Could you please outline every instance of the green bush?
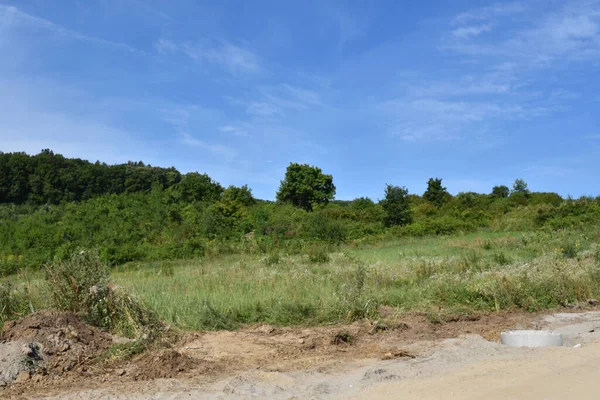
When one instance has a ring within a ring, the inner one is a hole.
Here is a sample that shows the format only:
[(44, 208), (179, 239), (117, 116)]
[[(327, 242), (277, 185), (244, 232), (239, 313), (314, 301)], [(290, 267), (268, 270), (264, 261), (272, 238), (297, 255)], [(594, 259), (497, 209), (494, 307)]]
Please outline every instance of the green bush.
[[(47, 284), (50, 290), (52, 306), (60, 310), (86, 314), (93, 309), (97, 310), (105, 300), (108, 294), (109, 272), (105, 264), (101, 261), (97, 251), (80, 250), (73, 253), (69, 259), (65, 260), (58, 259), (45, 266), (45, 276)], [(92, 321), (101, 326), (106, 325), (101, 321)]]
[(140, 338), (147, 340), (153, 340), (159, 336), (163, 329), (163, 325), (155, 313), (131, 297), (126, 291), (111, 284), (109, 280), (108, 268), (101, 260), (97, 251), (93, 250), (81, 250), (75, 252), (66, 260), (56, 260), (45, 267), (46, 281), (51, 298), (51, 305), (56, 309), (73, 312), (81, 316), (89, 323), (125, 337)]
[(312, 215), (308, 216), (304, 228), (305, 233), (308, 239), (326, 242), (328, 243), (337, 244), (344, 242), (347, 237), (347, 233), (346, 226), (340, 221), (328, 218), (321, 212), (313, 212)]
[(10, 281), (0, 283), (0, 329), (5, 321), (21, 317), (29, 313), (30, 310), (27, 293), (23, 290), (12, 285)]

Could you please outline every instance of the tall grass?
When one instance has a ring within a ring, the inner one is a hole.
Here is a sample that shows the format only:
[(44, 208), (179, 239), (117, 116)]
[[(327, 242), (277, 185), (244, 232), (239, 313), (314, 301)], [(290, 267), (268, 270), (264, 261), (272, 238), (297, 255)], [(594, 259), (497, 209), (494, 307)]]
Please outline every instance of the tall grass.
[[(566, 231), (562, 232), (510, 233), (484, 233), (443, 237), (431, 237), (364, 243), (352, 246), (314, 249), (307, 247), (304, 254), (289, 255), (284, 253), (220, 256), (198, 260), (131, 263), (111, 272), (111, 280), (139, 299), (167, 323), (185, 329), (235, 329), (247, 323), (267, 323), (277, 325), (310, 325), (346, 322), (362, 318), (377, 318), (378, 306), (392, 306), (400, 312), (415, 311), (427, 313), (440, 308), (465, 312), (513, 309), (536, 310), (572, 304), (600, 297), (600, 249), (597, 236), (586, 232)], [(10, 318), (42, 306), (45, 291), (30, 275), (12, 278), (10, 291), (0, 291), (0, 304), (12, 304), (13, 315), (0, 318)]]
[(150, 263), (132, 264), (124, 271), (114, 274), (115, 280), (139, 296), (168, 322), (186, 329), (233, 329), (245, 323), (267, 323), (279, 325), (309, 325), (348, 321), (366, 316), (375, 317), (377, 305), (391, 306), (403, 311), (426, 311), (432, 307), (466, 307), (474, 311), (481, 310), (519, 309), (534, 310), (570, 304), (600, 295), (600, 264), (597, 257), (599, 247), (582, 236), (577, 242), (582, 244), (576, 257), (555, 252), (572, 233), (490, 234), (414, 239), (344, 249), (316, 263), (306, 256), (278, 256), (277, 262), (265, 262), (265, 258), (235, 255), (206, 261), (173, 262), (173, 274), (169, 278), (161, 274), (159, 265)]

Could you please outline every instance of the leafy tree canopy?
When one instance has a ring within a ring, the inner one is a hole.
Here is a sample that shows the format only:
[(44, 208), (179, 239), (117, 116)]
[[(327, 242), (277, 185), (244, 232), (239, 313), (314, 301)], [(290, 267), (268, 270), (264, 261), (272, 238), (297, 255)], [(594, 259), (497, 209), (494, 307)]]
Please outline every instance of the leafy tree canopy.
[(385, 198), (380, 202), (386, 214), (385, 220), (386, 226), (399, 226), (408, 224), (412, 222), (412, 213), (407, 196), (409, 191), (404, 187), (400, 187), (387, 184), (385, 191)]
[(509, 196), (510, 192), (509, 188), (508, 187), (504, 185), (499, 185), (501, 186), (494, 186), (492, 190), (492, 195), (497, 198), (505, 198)]
[(284, 180), (282, 180), (276, 196), (278, 203), (288, 203), (311, 212), (314, 204), (326, 204), (334, 198), (336, 189), (333, 183), (333, 179), (331, 175), (324, 174), (320, 168), (304, 164), (291, 163), (287, 169)]
[(529, 192), (528, 185), (523, 179), (519, 178), (515, 180), (513, 184), (513, 188), (512, 192), (513, 194), (517, 193), (521, 193), (528, 194)]
[(446, 188), (442, 186), (442, 179), (438, 178), (430, 178), (428, 181), (428, 186), (423, 196), (425, 200), (429, 201), (438, 207), (439, 207), (446, 202), (449, 196)]

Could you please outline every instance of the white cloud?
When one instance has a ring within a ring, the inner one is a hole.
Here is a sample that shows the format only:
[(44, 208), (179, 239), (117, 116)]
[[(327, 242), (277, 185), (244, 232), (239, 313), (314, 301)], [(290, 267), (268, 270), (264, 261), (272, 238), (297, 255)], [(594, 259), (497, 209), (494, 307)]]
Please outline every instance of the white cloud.
[(476, 25), (474, 26), (467, 26), (458, 28), (452, 31), (452, 35), (457, 38), (464, 39), (468, 39), (479, 36), (483, 33), (488, 32), (492, 29), (490, 25)]
[(230, 125), (224, 125), (219, 128), (219, 131), (226, 133), (232, 134), (239, 137), (250, 137), (251, 135), (249, 134), (243, 129), (236, 126)]
[(17, 28), (26, 28), (34, 31), (43, 30), (57, 36), (73, 40), (83, 41), (99, 45), (107, 46), (142, 55), (148, 55), (147, 53), (124, 43), (107, 40), (100, 38), (83, 34), (79, 32), (69, 29), (45, 19), (26, 13), (13, 6), (0, 5), (0, 39), (9, 32)]
[(348, 42), (352, 40), (360, 37), (365, 35), (366, 30), (365, 23), (357, 18), (342, 10), (337, 10), (336, 17), (339, 28), (339, 38), (337, 48), (338, 52), (343, 50), (343, 48)]
[(246, 110), (247, 113), (252, 116), (262, 117), (266, 117), (283, 116), (283, 112), (281, 108), (274, 104), (264, 101), (258, 101), (256, 102), (251, 102), (248, 106)]
[(158, 52), (160, 54), (165, 55), (173, 53), (180, 51), (180, 47), (174, 42), (163, 38), (159, 38), (155, 43), (155, 48)]
[(253, 52), (247, 49), (233, 44), (223, 39), (206, 40), (202, 41), (177, 43), (169, 39), (161, 38), (155, 42), (154, 46), (158, 53), (162, 55), (174, 54), (180, 52), (186, 55), (198, 63), (207, 63), (217, 65), (225, 68), (231, 73), (235, 75), (239, 74), (260, 73), (263, 69), (259, 57)]
[(504, 4), (497, 4), (492, 6), (469, 11), (458, 14), (454, 19), (454, 24), (463, 24), (474, 21), (478, 21), (491, 19), (495, 17), (503, 17), (524, 12), (527, 8), (520, 3), (508, 3)]
[(437, 97), (420, 97), (410, 94), (406, 96), (377, 103), (374, 111), (379, 113), (381, 123), (388, 133), (408, 141), (442, 141), (472, 138), (482, 133), (487, 132), (489, 128), (499, 121), (524, 120), (546, 115), (552, 111), (553, 103), (546, 103), (544, 98), (537, 102), (520, 102), (518, 98), (512, 97), (508, 99), (495, 102), (491, 100), (444, 99)]
[[(287, 84), (282, 84), (274, 86), (264, 87), (259, 90), (259, 98), (250, 102), (247, 106), (246, 112), (250, 115), (258, 117), (283, 117), (291, 111), (303, 111), (315, 107), (319, 107), (323, 105), (320, 94), (315, 91)], [(239, 103), (239, 100), (234, 101)]]
[(236, 151), (228, 147), (218, 144), (211, 144), (204, 141), (196, 138), (186, 132), (181, 134), (181, 142), (187, 145), (203, 149), (212, 153), (216, 155), (221, 156), (225, 158), (230, 161), (237, 155)]
[[(471, 57), (500, 57), (523, 68), (537, 68), (552, 65), (556, 60), (579, 61), (600, 59), (600, 2), (596, 0), (575, 0), (560, 8), (542, 13), (532, 14), (532, 20), (527, 24), (502, 30), (499, 24), (498, 29), (503, 34), (484, 40), (480, 40), (475, 43), (462, 40), (469, 37), (459, 37), (455, 33), (468, 33), (468, 27), (461, 27), (453, 31), (454, 42), (450, 42), (448, 48)], [(488, 13), (479, 14), (487, 17), (492, 14)], [(458, 19), (464, 21), (464, 17)]]

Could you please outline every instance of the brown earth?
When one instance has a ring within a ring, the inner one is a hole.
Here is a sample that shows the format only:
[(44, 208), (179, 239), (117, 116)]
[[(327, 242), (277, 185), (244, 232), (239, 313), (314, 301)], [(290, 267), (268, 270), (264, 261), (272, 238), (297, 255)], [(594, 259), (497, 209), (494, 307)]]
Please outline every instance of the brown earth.
[(239, 331), (225, 331), (182, 334), (180, 338), (171, 348), (152, 350), (126, 361), (99, 362), (94, 357), (111, 346), (113, 341), (110, 335), (80, 322), (72, 313), (40, 312), (18, 321), (5, 324), (2, 335), (2, 341), (20, 340), (41, 343), (49, 369), (27, 381), (13, 384), (0, 393), (0, 397), (13, 398), (35, 398), (75, 390), (102, 388), (108, 385), (112, 388), (121, 388), (126, 391), (136, 385), (135, 381), (149, 381), (156, 385), (156, 378), (176, 378), (197, 385), (208, 384), (243, 371), (252, 370), (274, 373), (313, 369), (325, 373), (340, 371), (350, 362), (366, 359), (388, 360), (397, 358), (422, 357), (432, 353), (441, 339), (453, 338), (466, 334), (476, 334), (491, 340), (497, 340), (500, 332), (509, 328), (534, 328), (537, 315), (529, 313), (493, 313), (474, 316), (452, 315), (431, 316), (413, 314), (396, 317), (390, 315), (377, 322), (363, 320), (352, 324), (310, 328), (275, 328), (267, 325), (248, 327)]
[(26, 316), (22, 320), (5, 322), (0, 337), (0, 342), (13, 342), (17, 341), (31, 343), (36, 343), (40, 345), (39, 351), (44, 361), (34, 373), (45, 375), (61, 375), (75, 369), (80, 369), (89, 364), (97, 354), (111, 346), (113, 341), (110, 335), (96, 328), (84, 324), (72, 313), (52, 311), (43, 311)]

